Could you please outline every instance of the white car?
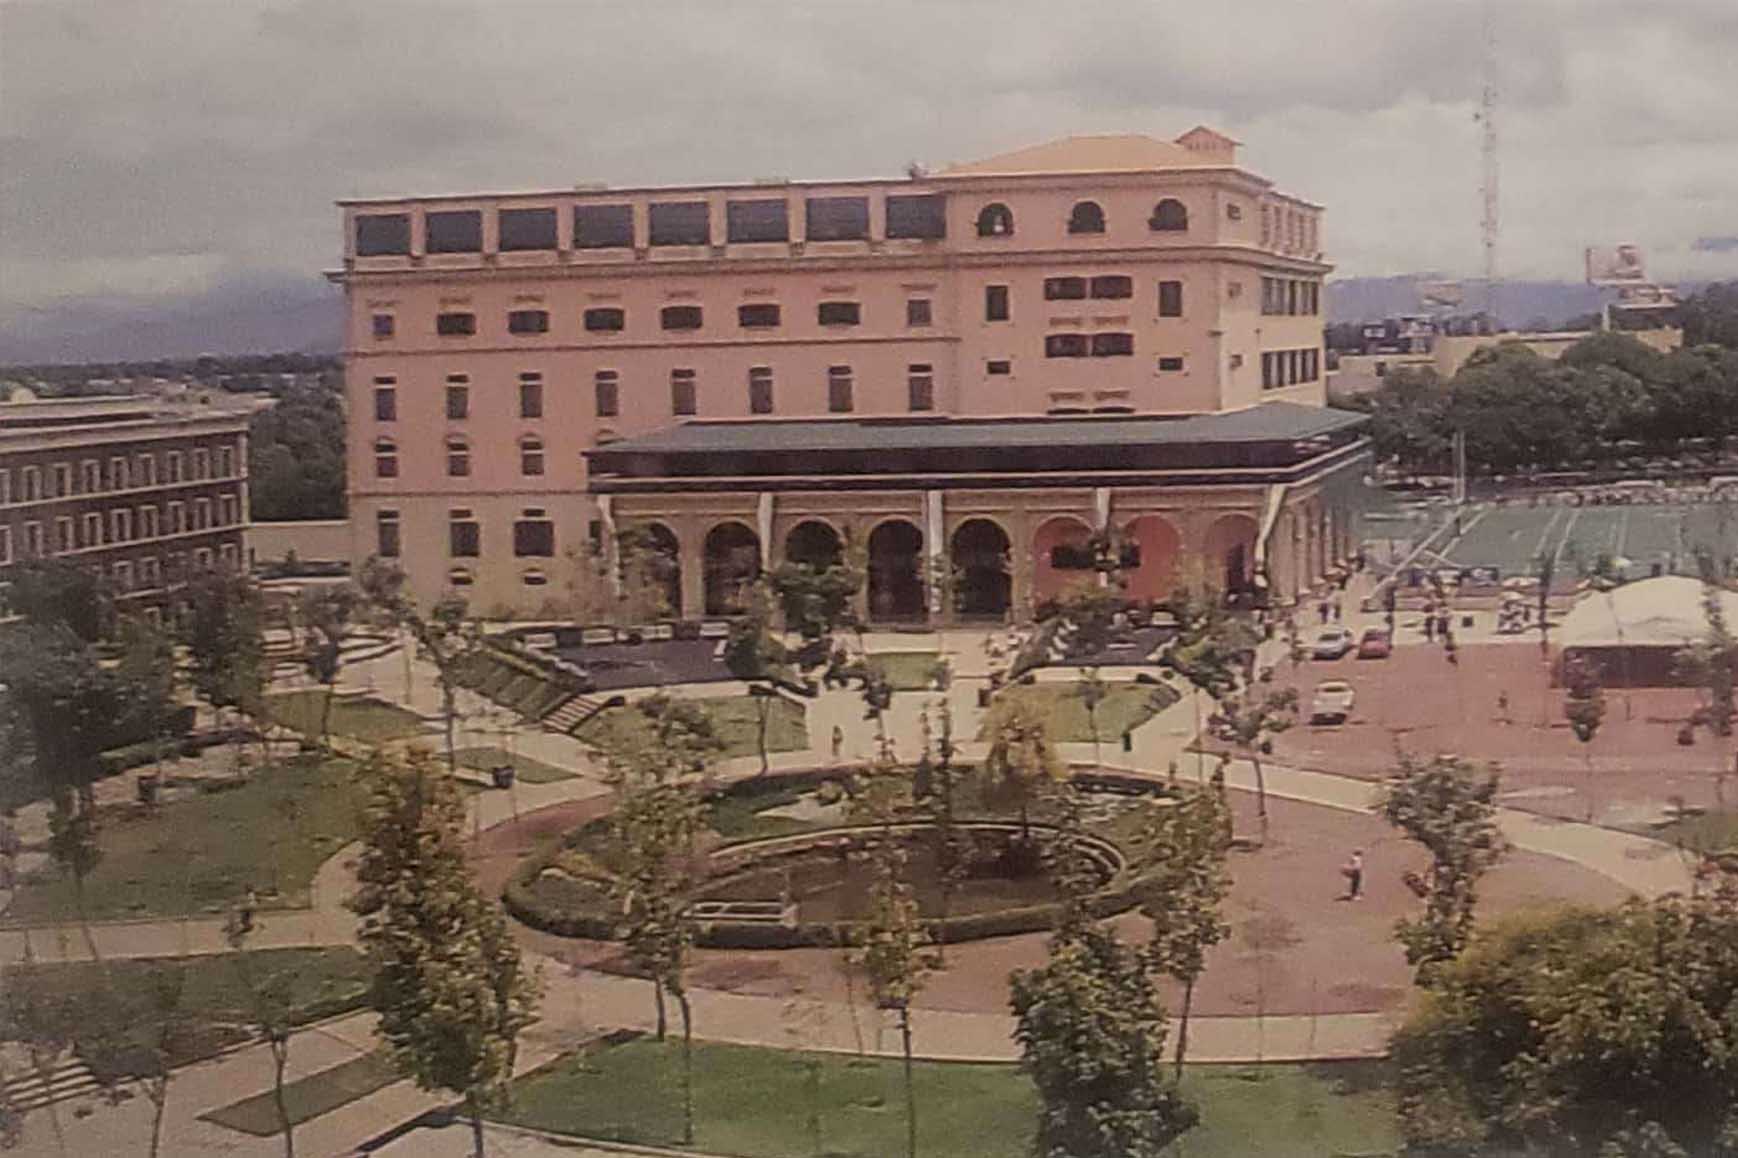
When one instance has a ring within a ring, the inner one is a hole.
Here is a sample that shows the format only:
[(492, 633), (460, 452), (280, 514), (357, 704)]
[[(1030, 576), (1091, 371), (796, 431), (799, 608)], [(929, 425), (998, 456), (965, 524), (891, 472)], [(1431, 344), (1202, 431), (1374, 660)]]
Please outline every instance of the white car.
[(1314, 640), (1311, 651), (1312, 658), (1319, 660), (1334, 660), (1342, 658), (1350, 652), (1356, 644), (1356, 639), (1351, 630), (1345, 627), (1329, 627), (1321, 630)]
[(1312, 698), (1309, 717), (1311, 723), (1342, 723), (1349, 718), (1355, 703), (1355, 692), (1351, 685), (1343, 681), (1327, 681), (1317, 685)]

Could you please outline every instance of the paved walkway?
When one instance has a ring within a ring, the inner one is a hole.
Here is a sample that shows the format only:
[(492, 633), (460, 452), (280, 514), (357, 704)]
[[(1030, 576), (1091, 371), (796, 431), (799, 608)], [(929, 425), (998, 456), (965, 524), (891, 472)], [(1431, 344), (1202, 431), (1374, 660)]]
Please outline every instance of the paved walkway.
[[(1191, 1055), (1196, 1061), (1272, 1061), (1381, 1055), (1396, 1015), (1378, 1014), (1196, 1018), (1191, 1022)], [(474, 827), (484, 830), (552, 805), (589, 798), (605, 791), (592, 753), (570, 737), (516, 725), (494, 707), (465, 692), (459, 744), (500, 746), (576, 773), (573, 779), (477, 793), (470, 800)], [(581, 969), (535, 953), (546, 986), (539, 1023), (527, 1035), (519, 1068), (532, 1068), (607, 1028), (651, 1028), (654, 1007), (645, 981)], [(794, 1007), (805, 1006), (804, 1048), (853, 1051), (860, 1032), (881, 1053), (898, 1050), (894, 1034), (876, 1031), (876, 1011), (835, 1003), (702, 990), (693, 991), (696, 1022), (707, 1039), (788, 1048), (794, 1041), (786, 1026)], [(1515, 846), (1594, 869), (1644, 897), (1689, 888), (1689, 871), (1668, 845), (1583, 824), (1557, 823), (1505, 808), (1498, 820)], [(200, 1114), (270, 1086), (263, 1046), (189, 1067), (177, 1075), (170, 1098), (168, 1154), (268, 1154), (280, 1150), (273, 1139), (251, 1139), (197, 1120)], [(1162, 777), (1174, 763), (1185, 779), (1206, 775), (1218, 761), (1187, 751), (1209, 706), (1189, 694), (1133, 731), (1128, 753), (1113, 741), (1100, 746), (1106, 767)], [(253, 947), (341, 944), (354, 940), (354, 919), (342, 907), (351, 879), (352, 846), (332, 857), (316, 876), (311, 910), (261, 914)], [(438, 1103), (401, 1082), (304, 1125), (297, 1134), (305, 1153), (341, 1153)], [(1012, 1018), (996, 1013), (923, 1010), (913, 1019), (916, 1053), (939, 1060), (1013, 1061)], [(870, 637), (869, 650), (947, 650), (957, 678), (947, 694), (965, 759), (979, 756), (977, 691), (989, 668), (981, 632)], [(98, 948), (108, 958), (226, 952), (219, 920), (105, 923), (94, 927)], [(829, 763), (832, 728), (841, 728), (846, 761), (868, 758), (876, 750), (876, 730), (852, 692), (824, 692), (808, 704), (809, 751), (776, 754), (775, 767), (810, 767)], [(1354, 812), (1370, 812), (1376, 788), (1367, 781), (1264, 764), (1266, 791), (1277, 797)], [(441, 704), (431, 668), (396, 654), (359, 665), (345, 681), (437, 718)], [(371, 1018), (359, 1014), (297, 1034), (292, 1052), (292, 1075), (324, 1069), (374, 1047)], [(71, 1153), (113, 1153), (112, 1140), (136, 1136), (144, 1099), (75, 1120), (63, 1113)], [(75, 929), (0, 931), (0, 960), (19, 960), (26, 940), (40, 960), (83, 958), (86, 949)], [(920, 715), (940, 693), (898, 694), (885, 722), (898, 754), (912, 756), (919, 746)], [(420, 1129), (377, 1153), (440, 1156), (467, 1152), (465, 1131)], [(677, 695), (743, 695), (741, 684), (711, 683), (663, 689)], [(501, 1136), (502, 1153), (546, 1154), (550, 1144), (538, 1138)], [(1231, 787), (1254, 790), (1254, 770), (1245, 760), (1227, 769)], [(724, 776), (752, 775), (760, 763), (753, 755), (725, 763)], [(1064, 744), (1065, 758), (1088, 763), (1095, 755), (1091, 744)], [(1066, 669), (1042, 672), (1043, 679), (1073, 679)], [(1278, 659), (1278, 641), (1264, 649), (1264, 661)], [(563, 1147), (562, 1153), (622, 1153)], [(1106, 679), (1132, 674), (1107, 667)]]

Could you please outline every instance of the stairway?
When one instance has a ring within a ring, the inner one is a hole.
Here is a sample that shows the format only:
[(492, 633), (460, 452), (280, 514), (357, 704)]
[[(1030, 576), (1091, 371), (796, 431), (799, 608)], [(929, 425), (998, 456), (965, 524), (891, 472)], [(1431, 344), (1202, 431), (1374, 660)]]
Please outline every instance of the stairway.
[(561, 703), (552, 711), (543, 717), (542, 723), (548, 729), (557, 732), (567, 734), (601, 710), (603, 706), (600, 701), (581, 695), (573, 695)]
[(11, 1078), (4, 1083), (8, 1099), (20, 1112), (28, 1113), (65, 1100), (97, 1092), (101, 1085), (84, 1063), (76, 1058), (70, 1058), (55, 1065), (48, 1073), (46, 1082), (33, 1070), (28, 1070)]

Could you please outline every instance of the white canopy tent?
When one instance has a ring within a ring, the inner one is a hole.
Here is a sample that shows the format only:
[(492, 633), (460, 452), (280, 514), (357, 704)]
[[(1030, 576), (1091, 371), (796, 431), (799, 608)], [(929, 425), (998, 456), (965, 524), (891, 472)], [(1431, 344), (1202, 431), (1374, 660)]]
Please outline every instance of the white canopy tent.
[[(1680, 576), (1659, 576), (1604, 591), (1589, 592), (1581, 598), (1555, 631), (1560, 660), (1571, 654), (1582, 654), (1597, 662), (1608, 682), (1655, 686), (1679, 682), (1674, 672), (1678, 651), (1707, 637), (1708, 625), (1703, 604), (1703, 585), (1699, 580)], [(1738, 633), (1738, 592), (1722, 591), (1720, 597), (1728, 627)]]

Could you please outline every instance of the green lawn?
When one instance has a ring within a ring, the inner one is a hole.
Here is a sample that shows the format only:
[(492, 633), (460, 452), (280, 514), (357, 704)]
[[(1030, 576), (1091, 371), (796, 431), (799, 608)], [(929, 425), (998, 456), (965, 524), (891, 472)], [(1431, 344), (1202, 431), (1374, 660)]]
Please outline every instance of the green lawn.
[(1662, 840), (1675, 844), (1681, 842), (1684, 847), (1701, 853), (1738, 852), (1738, 811), (1715, 811), (1674, 821), (1651, 834)]
[[(340, 697), (333, 700), (330, 724), (331, 734), (370, 743), (382, 743), (415, 737), (424, 734), (424, 722), (415, 714), (394, 705), (373, 698)], [(267, 698), (267, 711), (277, 723), (309, 736), (319, 736), (326, 695), (323, 690), (304, 690), (273, 695)]]
[(931, 686), (931, 674), (940, 657), (938, 652), (928, 651), (875, 653), (869, 656), (869, 662), (881, 670), (896, 692), (929, 690)]
[[(366, 997), (368, 978), (365, 960), (354, 948), (263, 949), (246, 954), (248, 974), (234, 954), (42, 964), (28, 967), (12, 964), (0, 969), (0, 983), (5, 987), (30, 985), (33, 980), (54, 999), (45, 1007), (67, 1018), (66, 1035), (80, 1041), (79, 1052), (93, 1068), (106, 1073), (130, 1073), (142, 1059), (128, 1054), (128, 1033), (148, 1033), (158, 981), (180, 974), (182, 982), (179, 1010), (187, 1016), (193, 1030), (179, 1041), (174, 1064), (182, 1064), (246, 1039), (251, 1006), (247, 978), (259, 980), (279, 973), (290, 978), (287, 999), (295, 1023), (304, 1023), (359, 1008)], [(119, 1032), (118, 1038), (91, 1035), (93, 1029)]]
[(542, 784), (577, 778), (577, 773), (495, 747), (460, 748), (455, 754), (458, 762), (463, 767), (488, 772), (502, 763), (510, 763), (515, 768), (518, 781), (527, 783)]
[[(722, 758), (756, 755), (758, 720), (756, 702), (750, 696), (708, 698), (691, 701), (709, 716), (724, 746)], [(641, 714), (631, 705), (602, 712), (573, 734), (578, 738), (605, 750), (631, 739), (646, 739), (651, 729)], [(780, 697), (770, 700), (767, 739), (769, 752), (807, 749), (806, 713), (803, 707)]]
[[(285, 1108), (292, 1126), (311, 1120), (373, 1093), (402, 1079), (385, 1052), (372, 1052), (286, 1084), (284, 1091)], [(201, 1116), (205, 1120), (245, 1133), (261, 1137), (277, 1136), (281, 1129), (274, 1091), (268, 1090)]]
[[(153, 811), (134, 809), (106, 813), (97, 837), (103, 855), (85, 882), (87, 916), (94, 920), (139, 917), (166, 917), (222, 911), (242, 899), (250, 887), (256, 889), (262, 907), (298, 907), (309, 903), (308, 887), (319, 865), (356, 836), (363, 793), (347, 761), (304, 757), (262, 767), (244, 781), (209, 785), (217, 789), (168, 803)], [(72, 881), (51, 866), (26, 881), (15, 896), (9, 918), (24, 923), (75, 919), (77, 912)]]
[[(882, 1158), (904, 1149), (903, 1095), (898, 1061), (796, 1053), (700, 1042), (695, 1049), (696, 1149), (744, 1158)], [(1374, 1081), (1380, 1072), (1367, 1065), (1190, 1068), (1184, 1086), (1202, 1110), (1202, 1125), (1185, 1137), (1187, 1158), (1317, 1158), (1338, 1154), (1391, 1154), (1399, 1145), (1392, 1102)], [(680, 1046), (642, 1039), (565, 1057), (515, 1083), (514, 1100), (503, 1121), (609, 1141), (668, 1146), (680, 1142)], [(1028, 1080), (1012, 1065), (918, 1063), (916, 1074), (920, 1152), (940, 1158), (1029, 1158), (1036, 1103)], [(818, 1099), (810, 1076), (819, 1066)], [(820, 1147), (813, 1135), (819, 1117)]]
[[(1124, 732), (1144, 722), (1177, 700), (1177, 693), (1166, 686), (1113, 682), (1107, 686), (1107, 695), (1096, 711), (1099, 740), (1108, 745), (1117, 744)], [(1089, 717), (1079, 696), (1077, 683), (1038, 683), (1005, 690), (1001, 695), (1017, 698), (1038, 710), (1048, 722), (1050, 738), (1056, 742), (1091, 742), (1093, 738)]]

